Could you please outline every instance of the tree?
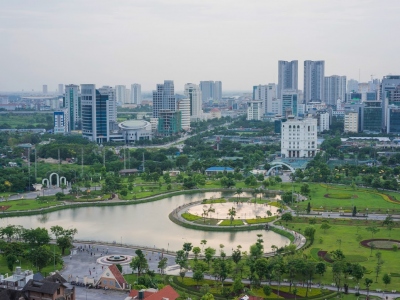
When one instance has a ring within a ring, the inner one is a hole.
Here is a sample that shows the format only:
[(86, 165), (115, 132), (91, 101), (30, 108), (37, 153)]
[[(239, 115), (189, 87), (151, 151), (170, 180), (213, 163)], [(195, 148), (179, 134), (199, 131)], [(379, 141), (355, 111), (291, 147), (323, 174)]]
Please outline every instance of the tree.
[(292, 214), (289, 212), (285, 213), (281, 216), (281, 218), (282, 220), (286, 222), (286, 226), (288, 223), (288, 222), (293, 220)]
[(238, 197), (239, 201), (240, 200), (240, 196), (243, 192), (243, 189), (242, 188), (238, 188), (235, 193)]
[(323, 222), (320, 227), (320, 228), (324, 230), (324, 234), (327, 232), (325, 231), (331, 228), (331, 227), (327, 222)]
[(182, 269), (186, 267), (188, 262), (187, 256), (184, 250), (180, 250), (176, 252), (175, 262), (180, 266), (180, 270), (182, 271)]
[(302, 185), (300, 191), (303, 195), (309, 195), (309, 194), (311, 191), (309, 185), (306, 183)]
[(212, 294), (208, 292), (209, 293), (207, 293), (200, 298), (200, 300), (214, 300), (214, 296)]
[(61, 190), (62, 190), (62, 194), (64, 194), (64, 190), (67, 188), (66, 184), (62, 183), (60, 186)]
[(200, 243), (202, 246), (202, 251), (204, 251), (204, 247), (207, 243), (207, 240), (203, 239), (203, 241), (202, 239)]
[(54, 257), (54, 253), (50, 250), (48, 246), (42, 245), (40, 246), (34, 250), (30, 251), (28, 255), (27, 256), (28, 260), (34, 265), (36, 265), (37, 269), (40, 271), (47, 265), (53, 261)]
[(293, 193), (291, 192), (286, 192), (280, 197), (282, 197), (282, 201), (287, 204), (289, 204), (293, 202)]
[(304, 230), (304, 235), (308, 238), (313, 242), (314, 241), (315, 231), (316, 231), (314, 227), (312, 226), (307, 226)]
[(14, 254), (10, 254), (6, 256), (7, 266), (10, 271), (13, 271), (14, 267), (14, 265), (17, 261), (18, 259)]
[(238, 248), (232, 252), (232, 259), (236, 265), (238, 264), (241, 259), (242, 255), (241, 256), (241, 252), (239, 248)]
[(366, 228), (366, 230), (370, 232), (371, 232), (372, 236), (373, 239), (374, 234), (378, 233), (380, 230), (376, 225), (373, 225)]
[(359, 282), (363, 277), (365, 273), (365, 267), (362, 266), (358, 263), (354, 263), (356, 264), (352, 264), (352, 269), (351, 273), (353, 277), (357, 280), (357, 284), (359, 287)]
[(160, 273), (163, 274), (164, 274), (164, 272), (167, 266), (168, 260), (166, 257), (163, 257), (159, 262), (157, 267), (158, 267), (159, 270), (160, 268)]
[(39, 247), (41, 246), (49, 243), (50, 239), (47, 229), (37, 227), (39, 228), (33, 229), (25, 229), (22, 235), (23, 240), (28, 243), (31, 247)]
[(235, 207), (231, 207), (233, 208), (230, 208), (228, 212), (228, 216), (230, 217), (230, 224), (232, 225), (234, 218), (236, 215), (236, 211)]
[(210, 267), (210, 263), (213, 257), (216, 253), (216, 250), (214, 248), (208, 247), (205, 250), (205, 261), (208, 263), (208, 267)]
[(308, 202), (306, 210), (307, 214), (310, 214), (311, 210), (311, 204), (312, 203)]
[(130, 266), (133, 270), (137, 269), (137, 273), (140, 278), (142, 271), (148, 268), (148, 262), (142, 250), (138, 249), (135, 252), (136, 255), (132, 260), (130, 264)]
[(64, 193), (60, 192), (57, 192), (55, 195), (57, 201), (59, 201), (65, 196)]
[(185, 252), (186, 258), (188, 258), (189, 253), (192, 249), (193, 248), (192, 243), (186, 242), (183, 245), (183, 249)]
[(15, 232), (16, 227), (13, 225), (7, 225), (6, 227), (2, 228), (1, 227), (0, 233), (2, 238), (4, 235), (6, 236), (8, 241), (11, 241), (11, 239)]
[(326, 271), (326, 264), (323, 262), (318, 262), (315, 267), (316, 271), (316, 273), (322, 277)]
[(66, 236), (62, 236), (58, 238), (57, 238), (56, 242), (58, 247), (61, 249), (63, 256), (65, 253), (65, 249), (73, 247), (72, 240), (70, 237)]
[(204, 274), (202, 270), (200, 269), (196, 269), (194, 273), (193, 274), (193, 278), (196, 282), (197, 283), (197, 287), (198, 287), (200, 280), (201, 282), (204, 278)]
[(357, 211), (356, 206), (353, 207), (352, 215), (354, 218), (357, 214)]
[(370, 287), (373, 282), (373, 280), (368, 278), (365, 278), (365, 282), (364, 283), (366, 287), (367, 291), (367, 297), (369, 297), (369, 291)]
[(263, 291), (264, 293), (267, 297), (271, 295), (272, 291), (271, 287), (269, 285), (265, 285), (263, 288)]
[(390, 215), (388, 215), (382, 223), (383, 226), (386, 226), (389, 231), (389, 235), (390, 237), (390, 233), (394, 225), (393, 217)]
[(385, 289), (387, 286), (387, 285), (391, 283), (391, 278), (386, 272), (383, 276), (382, 280), (385, 285)]
[(236, 277), (233, 283), (232, 288), (233, 292), (236, 294), (237, 294), (241, 293), (244, 287), (244, 286), (240, 277)]
[(182, 270), (179, 272), (179, 276), (181, 277), (182, 283), (183, 281), (184, 276), (185, 278), (186, 271)]
[(195, 260), (199, 259), (198, 258), (198, 254), (199, 255), (201, 251), (200, 247), (193, 247), (192, 252), (193, 252), (195, 256)]
[(179, 168), (184, 168), (188, 165), (189, 161), (189, 159), (187, 155), (179, 155), (176, 159), (176, 166)]

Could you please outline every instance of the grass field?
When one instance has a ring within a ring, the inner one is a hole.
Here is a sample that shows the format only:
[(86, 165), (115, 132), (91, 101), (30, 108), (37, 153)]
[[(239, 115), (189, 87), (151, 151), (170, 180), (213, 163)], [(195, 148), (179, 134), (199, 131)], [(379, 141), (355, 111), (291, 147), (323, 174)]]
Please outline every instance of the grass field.
[(19, 200), (7, 201), (1, 202), (0, 208), (1, 210), (1, 206), (11, 206), (5, 211), (12, 211), (27, 210), (31, 210), (50, 207), (61, 203), (55, 200), (39, 201), (34, 199), (30, 199), (28, 200)]

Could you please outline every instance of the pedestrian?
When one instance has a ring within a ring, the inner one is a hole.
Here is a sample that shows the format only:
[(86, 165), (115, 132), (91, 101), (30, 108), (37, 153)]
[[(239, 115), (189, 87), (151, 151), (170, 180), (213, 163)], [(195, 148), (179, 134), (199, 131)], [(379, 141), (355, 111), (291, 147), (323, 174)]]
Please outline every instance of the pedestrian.
[(72, 255), (70, 255), (70, 261), (72, 259)]

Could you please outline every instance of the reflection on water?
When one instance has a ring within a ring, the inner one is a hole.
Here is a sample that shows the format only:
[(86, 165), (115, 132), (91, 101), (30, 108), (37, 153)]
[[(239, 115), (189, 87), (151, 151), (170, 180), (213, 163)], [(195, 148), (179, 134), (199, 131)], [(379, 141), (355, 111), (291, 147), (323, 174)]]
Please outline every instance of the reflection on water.
[[(262, 234), (265, 251), (271, 251), (271, 245), (282, 246), (289, 243), (288, 239), (273, 232), (263, 230), (235, 232), (209, 232), (190, 229), (179, 226), (169, 220), (168, 215), (175, 208), (186, 203), (212, 197), (216, 198), (221, 197), (221, 192), (211, 192), (192, 195), (182, 195), (170, 197), (162, 200), (134, 205), (127, 205), (104, 207), (85, 207), (69, 209), (40, 215), (0, 219), (0, 228), (8, 224), (21, 225), (26, 228), (47, 227), (49, 230), (51, 226), (57, 225), (67, 228), (78, 228), (76, 239), (114, 242), (120, 243), (121, 239), (123, 243), (135, 245), (162, 248), (172, 250), (180, 250), (184, 242), (190, 242), (194, 245), (200, 247), (200, 240), (207, 240), (206, 247), (210, 246), (218, 249), (220, 244), (224, 244), (227, 253), (230, 253), (230, 249), (235, 248), (239, 245), (243, 246), (243, 251), (248, 251), (251, 244), (256, 242), (257, 234)], [(233, 196), (233, 192), (229, 196)]]

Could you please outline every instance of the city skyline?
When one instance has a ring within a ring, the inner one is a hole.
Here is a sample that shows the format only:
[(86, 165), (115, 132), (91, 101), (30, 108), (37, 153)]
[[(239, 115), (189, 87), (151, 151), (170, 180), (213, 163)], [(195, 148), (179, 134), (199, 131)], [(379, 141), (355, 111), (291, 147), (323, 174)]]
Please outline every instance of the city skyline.
[[(251, 90), (252, 85), (278, 82), (277, 61), (282, 60), (299, 60), (299, 74), (303, 74), (302, 62), (306, 60), (325, 60), (325, 76), (340, 74), (364, 82), (369, 81), (372, 75), (376, 78), (398, 73), (396, 69), (400, 62), (397, 52), (400, 42), (393, 38), (393, 30), (400, 25), (399, 15), (400, 3), (394, 0), (387, 0), (384, 5), (375, 1), (344, 0), (326, 3), (313, 0), (268, 2), (257, 0), (242, 1), (236, 0), (197, 0), (188, 2), (180, 0), (148, 0), (126, 1), (122, 0), (115, 3), (107, 1), (79, 1), (57, 2), (35, 1), (4, 2), (0, 11), (0, 36), (4, 46), (0, 51), (1, 64), (3, 69), (0, 79), (0, 91), (40, 91), (45, 83), (50, 90), (56, 90), (59, 83), (68, 84), (94, 83), (98, 86), (109, 85), (129, 85), (133, 82), (142, 83), (142, 91), (151, 91), (156, 83), (168, 79), (173, 81), (180, 91), (187, 82), (197, 83), (215, 78), (222, 81), (226, 90)], [(186, 41), (189, 36), (195, 36), (196, 46)], [(299, 88), (303, 87), (303, 76), (299, 76)], [(382, 47), (390, 39), (390, 47)]]

